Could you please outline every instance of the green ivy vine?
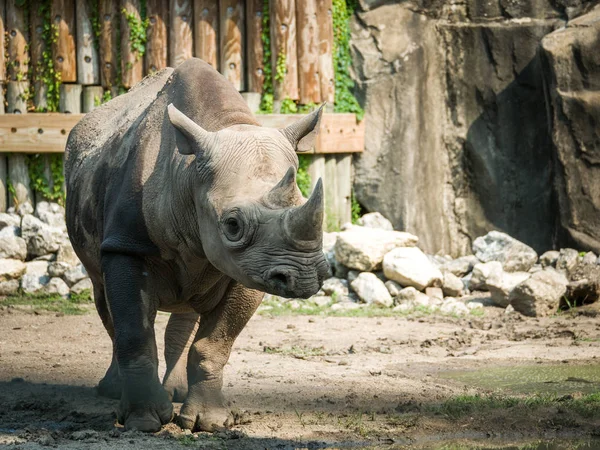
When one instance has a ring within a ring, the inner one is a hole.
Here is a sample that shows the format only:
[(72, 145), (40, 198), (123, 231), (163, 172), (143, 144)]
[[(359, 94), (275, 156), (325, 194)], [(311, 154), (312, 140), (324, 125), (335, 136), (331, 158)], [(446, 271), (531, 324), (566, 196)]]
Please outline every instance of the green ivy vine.
[(37, 75), (38, 79), (47, 87), (47, 112), (55, 112), (59, 110), (61, 75), (54, 67), (54, 61), (52, 55), (52, 45), (57, 42), (58, 36), (58, 29), (51, 19), (51, 0), (42, 0), (39, 4), (38, 13), (43, 19), (43, 26), (42, 39), (44, 42), (44, 49), (42, 53), (42, 64)]
[(136, 14), (127, 12), (126, 8), (122, 8), (122, 13), (128, 23), (129, 29), (129, 39), (131, 51), (136, 53), (136, 61), (143, 57), (146, 51), (147, 33), (146, 33), (149, 23), (149, 19), (145, 17), (145, 8), (141, 8), (140, 14), (141, 18), (138, 18)]
[(64, 206), (65, 197), (63, 188), (64, 184), (63, 159), (61, 154), (47, 155), (49, 161), (51, 177), (51, 182), (50, 184), (45, 175), (45, 160), (44, 155), (35, 154), (28, 157), (28, 167), (31, 186), (32, 190), (41, 195), (46, 200), (56, 202)]

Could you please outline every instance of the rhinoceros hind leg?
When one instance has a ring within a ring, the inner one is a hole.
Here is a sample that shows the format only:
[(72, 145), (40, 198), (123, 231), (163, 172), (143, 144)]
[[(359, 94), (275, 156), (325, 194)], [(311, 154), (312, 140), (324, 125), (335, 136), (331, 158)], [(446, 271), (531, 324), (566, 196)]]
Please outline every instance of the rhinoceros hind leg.
[(186, 313), (178, 314), (174, 313), (170, 316), (165, 333), (165, 350), (166, 372), (163, 381), (163, 385), (171, 401), (180, 402), (184, 401), (188, 394), (187, 363), (189, 350), (194, 340), (198, 326), (199, 316), (197, 313)]
[(232, 346), (235, 340), (255, 311), (262, 299), (263, 293), (248, 289), (234, 281), (225, 296), (213, 311), (202, 315), (196, 336), (188, 357), (188, 395), (182, 407), (178, 420), (180, 427), (187, 429), (205, 431), (214, 431), (234, 424), (232, 415), (222, 393), (223, 373), (223, 368), (228, 361)]

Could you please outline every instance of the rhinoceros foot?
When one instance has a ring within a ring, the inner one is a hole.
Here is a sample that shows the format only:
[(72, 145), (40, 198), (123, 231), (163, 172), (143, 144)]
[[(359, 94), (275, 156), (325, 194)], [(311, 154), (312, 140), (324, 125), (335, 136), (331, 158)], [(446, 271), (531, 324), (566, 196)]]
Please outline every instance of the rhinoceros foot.
[[(136, 430), (144, 432), (155, 432), (160, 430), (163, 425), (171, 421), (173, 417), (173, 406), (162, 386), (158, 385), (159, 389), (152, 389), (147, 394), (143, 396), (143, 400), (133, 401), (129, 400), (128, 389), (124, 390), (118, 410), (117, 416), (119, 423), (124, 424), (125, 430)], [(131, 397), (141, 398), (137, 394)]]
[(163, 383), (164, 388), (172, 402), (184, 402), (188, 394), (188, 390), (187, 377), (178, 377), (171, 373), (170, 376), (165, 376), (165, 379)]
[(198, 401), (192, 386), (192, 395), (189, 395), (182, 407), (177, 422), (182, 428), (194, 431), (200, 431), (213, 432), (224, 428), (228, 428), (234, 425), (234, 420), (230, 410), (227, 406), (225, 401), (220, 391), (206, 392)]

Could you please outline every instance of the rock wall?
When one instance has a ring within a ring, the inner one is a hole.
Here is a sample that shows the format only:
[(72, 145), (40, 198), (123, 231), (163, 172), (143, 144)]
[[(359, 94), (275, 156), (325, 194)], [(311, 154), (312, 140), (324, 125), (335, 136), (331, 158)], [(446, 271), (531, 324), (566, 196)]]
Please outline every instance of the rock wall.
[(558, 204), (552, 186), (555, 172), (552, 136), (548, 124), (544, 87), (544, 66), (539, 44), (546, 35), (563, 26), (568, 19), (586, 11), (591, 2), (533, 0), (516, 2), (511, 0), (450, 2), (432, 0), (387, 2), (364, 0), (352, 26), (354, 64), (360, 99), (365, 107), (367, 122), (365, 153), (357, 157), (355, 187), (358, 200), (368, 210), (379, 211), (392, 220), (395, 228), (419, 234), (423, 250), (454, 255), (468, 254), (473, 239), (491, 230), (504, 231), (540, 251), (558, 245)]

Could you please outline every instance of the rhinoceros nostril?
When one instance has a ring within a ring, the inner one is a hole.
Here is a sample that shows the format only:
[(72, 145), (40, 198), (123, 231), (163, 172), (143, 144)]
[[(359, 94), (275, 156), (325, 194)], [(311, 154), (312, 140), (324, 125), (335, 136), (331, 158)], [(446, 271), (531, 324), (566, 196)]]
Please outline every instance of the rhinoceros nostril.
[(275, 285), (285, 289), (286, 288), (288, 287), (289, 283), (289, 275), (282, 272), (273, 272), (270, 276), (269, 280)]

